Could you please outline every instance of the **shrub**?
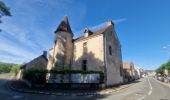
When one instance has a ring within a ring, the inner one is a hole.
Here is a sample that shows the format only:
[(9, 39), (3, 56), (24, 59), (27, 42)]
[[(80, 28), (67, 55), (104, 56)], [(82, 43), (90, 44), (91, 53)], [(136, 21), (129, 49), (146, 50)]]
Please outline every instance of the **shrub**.
[(38, 84), (45, 84), (46, 82), (46, 74), (49, 72), (45, 69), (38, 69), (33, 68), (23, 71), (23, 79), (25, 79), (31, 82), (31, 83)]
[(92, 71), (91, 69), (91, 71), (77, 70), (67, 70), (69, 69), (61, 70), (53, 70), (55, 69), (51, 70), (50, 69), (49, 73), (60, 74), (77, 74), (75, 73), (79, 74), (77, 73), (84, 74), (99, 74), (100, 76), (100, 83), (103, 83), (104, 81), (104, 72), (100, 71)]
[(79, 74), (77, 73), (84, 74), (99, 74), (100, 76), (100, 83), (103, 83), (104, 81), (104, 73), (101, 71), (92, 71), (76, 70), (67, 70), (69, 69), (61, 70), (54, 70), (54, 69), (49, 71), (45, 69), (38, 69), (33, 68), (23, 71), (23, 79), (25, 79), (31, 82), (31, 83), (38, 84), (45, 84), (46, 82), (46, 75), (47, 73), (56, 74), (77, 74), (75, 73)]

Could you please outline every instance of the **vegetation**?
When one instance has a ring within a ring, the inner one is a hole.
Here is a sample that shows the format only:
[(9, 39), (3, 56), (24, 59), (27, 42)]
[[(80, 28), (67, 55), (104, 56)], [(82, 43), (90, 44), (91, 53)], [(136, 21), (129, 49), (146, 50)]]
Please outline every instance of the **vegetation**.
[(170, 60), (168, 60), (168, 61), (160, 66), (160, 67), (155, 70), (156, 74), (157, 73), (163, 74), (163, 73), (165, 69), (170, 70)]
[(0, 62), (0, 74), (3, 73), (7, 73), (12, 72), (16, 74), (18, 72), (20, 65), (18, 64), (4, 63)]
[(31, 83), (38, 84), (45, 84), (46, 82), (46, 75), (48, 72), (48, 70), (44, 69), (40, 69), (30, 68), (32, 69), (25, 70), (23, 73), (23, 79), (25, 79), (31, 82)]
[(32, 69), (25, 70), (23, 73), (23, 78), (31, 82), (31, 83), (38, 84), (45, 84), (46, 82), (46, 75), (47, 73), (56, 74), (77, 74), (75, 73), (79, 74), (77, 73), (84, 74), (100, 74), (100, 83), (103, 83), (104, 77), (104, 73), (100, 71), (90, 71), (76, 70), (67, 70), (69, 69), (62, 70), (58, 71), (60, 70), (51, 70), (49, 71), (45, 69), (40, 69), (30, 68)]
[[(4, 3), (0, 0), (0, 18), (3, 16), (11, 16), (10, 9), (4, 4), (6, 3)], [(1, 23), (2, 23), (1, 19), (0, 22)], [(1, 28), (0, 30), (1, 32)]]

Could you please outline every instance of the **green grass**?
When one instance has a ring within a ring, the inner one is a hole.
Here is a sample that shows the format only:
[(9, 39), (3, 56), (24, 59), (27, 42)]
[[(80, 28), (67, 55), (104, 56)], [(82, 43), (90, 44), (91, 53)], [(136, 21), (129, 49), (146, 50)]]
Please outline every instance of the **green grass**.
[(1, 73), (0, 76), (0, 78), (4, 78), (9, 79), (13, 77), (14, 75), (14, 73)]

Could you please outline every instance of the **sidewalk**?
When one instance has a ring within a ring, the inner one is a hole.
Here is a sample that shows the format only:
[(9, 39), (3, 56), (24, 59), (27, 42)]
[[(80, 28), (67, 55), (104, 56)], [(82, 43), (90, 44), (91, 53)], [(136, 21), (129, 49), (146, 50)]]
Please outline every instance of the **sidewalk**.
[(160, 82), (162, 81), (156, 80), (154, 77), (153, 79), (155, 80), (159, 83), (164, 85), (170, 87), (170, 83)]
[(24, 93), (28, 93), (41, 94), (50, 95), (65, 96), (77, 96), (92, 95), (107, 95), (111, 94), (115, 92), (119, 92), (119, 91), (127, 88), (130, 87), (130, 86), (135, 84), (135, 82), (127, 84), (117, 86), (110, 88), (99, 90), (59, 90), (51, 88), (29, 88), (24, 82), (16, 80), (13, 80), (8, 83), (8, 87), (14, 91), (16, 91)]

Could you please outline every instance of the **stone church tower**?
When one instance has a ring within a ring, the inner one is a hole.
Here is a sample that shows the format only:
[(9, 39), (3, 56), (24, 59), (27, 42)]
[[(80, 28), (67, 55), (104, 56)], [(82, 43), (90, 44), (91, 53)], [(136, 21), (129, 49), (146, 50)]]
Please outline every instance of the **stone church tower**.
[(55, 31), (54, 34), (55, 32), (54, 46), (50, 51), (49, 57), (49, 61), (47, 69), (49, 70), (52, 69), (56, 69), (60, 70), (65, 69), (70, 69), (71, 67), (71, 63), (73, 56), (72, 58), (73, 52), (73, 34), (69, 24), (68, 17), (66, 16), (64, 16), (63, 20), (61, 22), (58, 27)]

